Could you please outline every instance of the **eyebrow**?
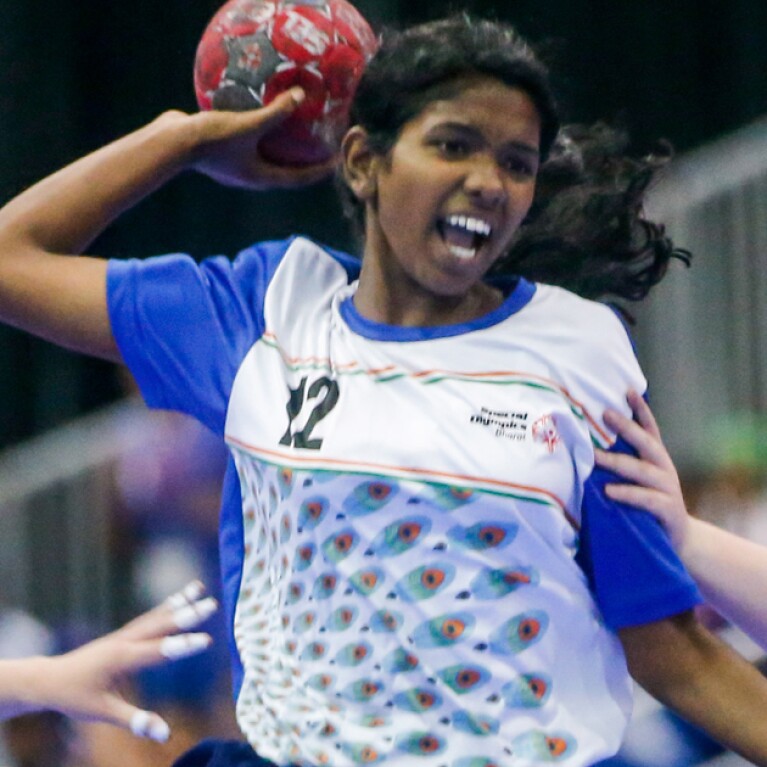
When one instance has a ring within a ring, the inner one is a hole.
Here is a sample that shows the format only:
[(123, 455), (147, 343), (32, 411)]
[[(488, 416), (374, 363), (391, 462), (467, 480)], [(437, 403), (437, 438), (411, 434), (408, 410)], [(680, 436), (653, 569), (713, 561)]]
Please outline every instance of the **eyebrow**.
[[(476, 137), (485, 138), (481, 131), (472, 125), (461, 122), (449, 121), (432, 126), (432, 130), (447, 129), (456, 131), (472, 137)], [(536, 159), (540, 157), (540, 152), (538, 148), (522, 141), (512, 140), (505, 143), (504, 147), (512, 148), (522, 152)]]

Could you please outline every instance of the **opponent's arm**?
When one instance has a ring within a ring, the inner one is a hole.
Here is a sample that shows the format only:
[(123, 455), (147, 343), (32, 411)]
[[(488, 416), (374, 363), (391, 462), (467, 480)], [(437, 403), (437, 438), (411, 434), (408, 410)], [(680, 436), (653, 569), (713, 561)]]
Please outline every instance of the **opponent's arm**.
[(767, 680), (751, 665), (697, 623), (692, 613), (687, 612), (658, 622), (622, 629), (618, 632), (625, 651), (630, 673), (648, 692), (688, 721), (702, 728), (714, 739), (758, 765), (767, 765), (767, 732), (763, 726), (767, 711)]
[(137, 735), (163, 741), (170, 735), (168, 725), (155, 713), (141, 710), (124, 699), (119, 691), (119, 683), (128, 674), (144, 667), (189, 656), (205, 649), (211, 643), (210, 635), (203, 633), (176, 633), (181, 630), (186, 631), (210, 617), (217, 607), (215, 600), (203, 597), (203, 585), (195, 582), (153, 610), (143, 614), (120, 629), (64, 655), (49, 657), (35, 657), (0, 661), (0, 719), (47, 709), (55, 710), (77, 719), (105, 722), (130, 729)]
[(650, 512), (660, 520), (666, 529), (680, 557), (710, 603), (723, 615), (744, 631), (761, 646), (767, 647), (767, 548), (737, 536), (689, 515), (686, 509), (678, 476), (648, 405), (636, 392), (630, 392), (628, 400), (637, 420), (633, 421), (614, 411), (606, 411), (605, 421), (638, 451), (638, 458), (626, 454), (597, 451), (596, 464), (615, 472), (635, 484), (611, 484), (606, 486), (606, 493), (610, 498)]
[(81, 159), (31, 187), (0, 210), (0, 320), (75, 350), (114, 360), (120, 358), (109, 325), (106, 301), (106, 262), (93, 258), (65, 259), (60, 256), (81, 254), (115, 218), (184, 170), (198, 170), (225, 184), (260, 189), (301, 186), (318, 180), (332, 171), (332, 163), (306, 168), (283, 168), (264, 162), (257, 151), (260, 137), (285, 119), (303, 98), (303, 91), (295, 89), (279, 97), (263, 109), (238, 113), (210, 111), (191, 115), (169, 111), (146, 126)]

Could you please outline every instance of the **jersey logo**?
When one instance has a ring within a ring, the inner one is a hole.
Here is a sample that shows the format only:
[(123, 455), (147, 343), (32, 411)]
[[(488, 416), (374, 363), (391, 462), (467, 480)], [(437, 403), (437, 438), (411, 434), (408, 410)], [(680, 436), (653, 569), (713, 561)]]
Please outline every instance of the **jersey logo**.
[[(288, 421), (287, 429), (280, 440), (280, 444), (304, 449), (319, 450), (322, 445), (323, 439), (310, 436), (317, 424), (329, 414), (337, 404), (339, 397), (339, 388), (337, 382), (326, 375), (315, 380), (307, 386), (308, 377), (302, 378), (298, 386), (294, 389), (289, 387), (289, 397), (286, 406)], [(308, 417), (303, 428), (294, 429), (296, 420), (301, 420), (307, 412)]]
[(557, 446), (561, 441), (557, 426), (556, 421), (553, 415), (547, 414), (536, 420), (532, 426), (532, 433), (534, 441), (544, 444), (551, 455)]
[(479, 412), (474, 413), (470, 418), (470, 423), (475, 424), (490, 430), (497, 437), (518, 441), (523, 441), (527, 435), (528, 423), (528, 413), (508, 410), (498, 410), (482, 407)]

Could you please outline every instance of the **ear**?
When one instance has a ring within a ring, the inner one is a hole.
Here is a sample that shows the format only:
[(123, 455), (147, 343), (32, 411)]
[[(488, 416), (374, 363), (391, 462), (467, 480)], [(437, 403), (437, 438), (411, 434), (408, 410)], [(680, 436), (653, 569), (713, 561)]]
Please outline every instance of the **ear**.
[(370, 201), (375, 197), (377, 186), (377, 175), (381, 158), (370, 148), (367, 131), (360, 126), (352, 126), (345, 135), (341, 145), (342, 173), (347, 184), (357, 199), (363, 203)]

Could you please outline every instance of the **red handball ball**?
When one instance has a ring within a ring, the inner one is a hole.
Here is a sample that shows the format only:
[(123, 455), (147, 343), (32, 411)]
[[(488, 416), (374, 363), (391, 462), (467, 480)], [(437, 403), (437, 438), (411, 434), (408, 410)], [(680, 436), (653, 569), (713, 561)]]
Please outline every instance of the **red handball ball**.
[(296, 85), (304, 89), (307, 97), (287, 121), (260, 140), (261, 155), (270, 162), (290, 166), (315, 164), (327, 160), (336, 152), (347, 126), (352, 96), (365, 66), (377, 48), (377, 39), (363, 16), (346, 0), (308, 0), (289, 2), (281, 0), (229, 0), (215, 15), (204, 32), (197, 50), (194, 71), (195, 91), (200, 108), (241, 111), (265, 106), (278, 95)]

